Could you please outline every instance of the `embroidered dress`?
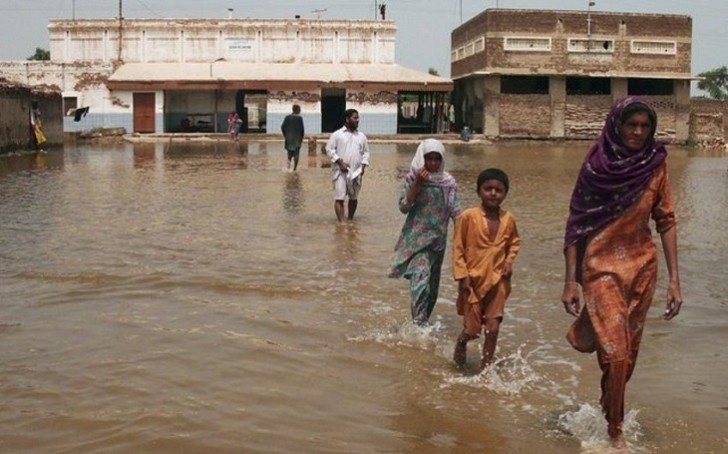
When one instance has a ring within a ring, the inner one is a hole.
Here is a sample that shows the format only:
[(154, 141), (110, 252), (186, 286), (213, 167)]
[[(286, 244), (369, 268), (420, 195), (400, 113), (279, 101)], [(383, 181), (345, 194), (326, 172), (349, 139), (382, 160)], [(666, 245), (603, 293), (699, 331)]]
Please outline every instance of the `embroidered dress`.
[[(440, 275), (446, 247), (449, 220), (455, 218), (460, 212), (460, 205), (455, 180), (448, 174), (442, 170), (431, 175), (430, 181), (421, 184), (417, 198), (411, 205), (407, 203), (407, 195), (415, 181), (416, 169), (421, 168), (419, 157), (424, 166), (424, 152), (421, 144), (408, 174), (399, 201), (399, 210), (407, 216), (395, 248), (395, 252), (389, 274), (391, 278), (403, 277), (410, 280), (411, 309), (413, 320), (424, 322), (428, 320), (434, 308), (439, 292)], [(443, 156), (444, 148), (441, 144), (433, 139), (428, 139), (438, 143), (438, 150), (428, 149), (428, 153), (435, 150)]]
[(657, 273), (657, 252), (649, 226), (650, 216), (655, 220), (657, 233), (663, 233), (675, 227), (676, 223), (665, 158), (666, 150), (662, 144), (649, 140), (642, 150), (631, 152), (626, 149), (617, 131), (623, 108), (636, 101), (649, 108), (652, 124), (651, 139), (656, 127), (656, 114), (645, 101), (635, 97), (627, 97), (616, 104), (610, 113), (601, 136), (587, 155), (571, 199), (570, 214), (566, 227), (565, 246), (577, 245), (577, 278), (582, 284), (585, 306), (567, 334), (567, 339), (575, 349), (584, 352), (595, 352), (602, 372), (601, 389), (601, 404), (607, 420), (610, 437), (620, 433), (623, 419), (626, 384), (630, 378), (635, 366), (647, 313), (655, 292)]

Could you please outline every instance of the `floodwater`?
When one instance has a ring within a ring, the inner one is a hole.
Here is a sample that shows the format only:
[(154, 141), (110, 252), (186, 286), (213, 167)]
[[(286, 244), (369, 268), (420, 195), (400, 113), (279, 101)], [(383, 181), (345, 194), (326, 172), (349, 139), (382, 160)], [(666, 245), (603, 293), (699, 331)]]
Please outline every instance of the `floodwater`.
[[(403, 220), (395, 200), (416, 145), (372, 144), (372, 165), (366, 176), (356, 221), (339, 226), (335, 221), (328, 169), (320, 168), (318, 158), (303, 157), (297, 173), (286, 172), (281, 143), (219, 144), (160, 144), (78, 145), (40, 155), (0, 157), (0, 451), (31, 453), (293, 453), (462, 453), (609, 453), (605, 425), (598, 409), (599, 375), (595, 357), (574, 352), (563, 339), (570, 321), (559, 300), (563, 277), (562, 234), (571, 189), (587, 144), (516, 143), (448, 145), (447, 165), (460, 183), (464, 205), (476, 205), (475, 178), (481, 168), (497, 165), (511, 174), (511, 190), (504, 206), (515, 213), (523, 240), (494, 367), (479, 375), (477, 341), (469, 345), (468, 371), (455, 370), (450, 357), (462, 322), (456, 315), (448, 255), (432, 327), (418, 330), (408, 323), (408, 281), (385, 278), (389, 260)], [(728, 442), (728, 234), (728, 158), (725, 154), (670, 148), (669, 164), (679, 218), (683, 311), (673, 322), (662, 321), (666, 274), (662, 256), (657, 300), (650, 315), (637, 369), (628, 387), (626, 433), (632, 452), (726, 453)]]

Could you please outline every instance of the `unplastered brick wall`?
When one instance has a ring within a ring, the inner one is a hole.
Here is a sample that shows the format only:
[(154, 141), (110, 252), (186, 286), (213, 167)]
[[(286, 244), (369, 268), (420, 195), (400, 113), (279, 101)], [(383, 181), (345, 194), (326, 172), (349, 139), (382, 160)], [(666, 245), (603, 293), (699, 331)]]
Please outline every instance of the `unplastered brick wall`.
[(500, 97), (500, 118), (499, 123), (500, 135), (505, 136), (534, 137), (534, 138), (549, 137), (551, 130), (551, 116), (550, 95), (508, 95), (502, 94)]
[(602, 130), (607, 115), (613, 104), (612, 95), (577, 96), (567, 96), (564, 113), (564, 134), (566, 138), (585, 139), (590, 139), (598, 137)]
[[(689, 16), (678, 15), (594, 12), (578, 11), (498, 9), (485, 11), (453, 31), (452, 36), (452, 49), (456, 49), (479, 35), (486, 35), (485, 52), (478, 57), (456, 61), (452, 64), (451, 73), (455, 78), (478, 69), (508, 68), (513, 70), (532, 71), (537, 68), (543, 72), (561, 73), (571, 70), (590, 72), (652, 73), (656, 72), (667, 73), (690, 74), (692, 31), (692, 20)], [(510, 36), (549, 38), (551, 42), (550, 51), (505, 51), (503, 41)], [(593, 39), (614, 42), (613, 52), (605, 53), (579, 53), (566, 51), (569, 38)], [(633, 40), (656, 40), (674, 43), (675, 53), (657, 54), (633, 53), (631, 45)]]

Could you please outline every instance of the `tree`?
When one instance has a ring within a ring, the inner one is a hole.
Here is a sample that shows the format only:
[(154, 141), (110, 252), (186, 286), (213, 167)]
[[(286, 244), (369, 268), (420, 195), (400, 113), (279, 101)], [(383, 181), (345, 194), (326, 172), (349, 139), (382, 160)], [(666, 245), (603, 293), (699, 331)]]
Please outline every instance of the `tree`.
[(37, 47), (34, 54), (28, 57), (27, 60), (50, 60), (50, 51)]
[(435, 68), (431, 67), (428, 69), (428, 73), (431, 75), (435, 76), (439, 76), (439, 72)]
[(718, 99), (728, 99), (728, 67), (725, 66), (698, 74), (699, 76), (705, 78), (698, 82), (698, 88), (707, 92), (711, 98)]

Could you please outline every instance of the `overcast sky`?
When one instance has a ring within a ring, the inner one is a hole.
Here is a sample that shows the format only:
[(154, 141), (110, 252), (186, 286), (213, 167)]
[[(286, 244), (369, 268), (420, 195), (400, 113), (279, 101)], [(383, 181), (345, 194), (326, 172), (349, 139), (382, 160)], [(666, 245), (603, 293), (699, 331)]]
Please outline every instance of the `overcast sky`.
[[(397, 26), (396, 61), (401, 65), (424, 71), (431, 67), (444, 76), (449, 76), (450, 32), (456, 26), (488, 8), (511, 8), (585, 10), (589, 0), (387, 0), (387, 20), (394, 20)], [(376, 0), (121, 0), (123, 16), (129, 18), (224, 18), (228, 16), (228, 8), (232, 8), (235, 18), (290, 18), (298, 14), (305, 18), (342, 19), (374, 19)], [(34, 53), (36, 47), (49, 48), (47, 26), (49, 19), (113, 18), (118, 16), (120, 0), (0, 0), (0, 60), (25, 59)], [(593, 0), (597, 4), (591, 8), (595, 11), (638, 12), (691, 15), (693, 20), (692, 73), (696, 74), (728, 64), (728, 0)]]

